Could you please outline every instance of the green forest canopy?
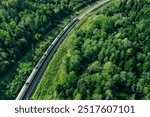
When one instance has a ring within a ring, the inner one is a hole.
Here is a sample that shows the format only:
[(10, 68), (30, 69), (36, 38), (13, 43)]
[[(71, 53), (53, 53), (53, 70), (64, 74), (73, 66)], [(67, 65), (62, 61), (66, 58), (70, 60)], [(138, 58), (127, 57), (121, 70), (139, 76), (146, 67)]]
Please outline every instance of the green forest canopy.
[(40, 82), (32, 98), (33, 99), (150, 99), (150, 0), (122, 0), (117, 2), (113, 2), (110, 4), (99, 9), (86, 18), (70, 33), (61, 46), (56, 54), (53, 59)]
[(80, 8), (88, 3), (92, 2), (97, 0), (82, 0), (78, 1), (70, 0), (60, 0), (62, 1), (54, 0), (1, 0), (0, 3), (0, 67), (0, 74), (5, 73), (9, 67), (11, 65), (21, 57), (28, 49), (29, 48), (31, 48), (31, 45), (40, 40), (42, 36), (48, 32), (55, 24), (62, 17), (64, 17), (75, 10)]

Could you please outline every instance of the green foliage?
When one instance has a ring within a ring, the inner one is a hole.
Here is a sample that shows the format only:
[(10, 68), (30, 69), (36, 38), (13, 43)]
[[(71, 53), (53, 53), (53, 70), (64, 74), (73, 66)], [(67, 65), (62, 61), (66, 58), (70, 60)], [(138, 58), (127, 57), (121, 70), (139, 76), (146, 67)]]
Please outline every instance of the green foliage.
[[(123, 1), (113, 2), (96, 11), (84, 19), (80, 23), (70, 34), (65, 40), (61, 46), (50, 64), (38, 86), (38, 87), (33, 96), (32, 99), (150, 99), (150, 86), (149, 82), (150, 78), (150, 52), (149, 29), (150, 25), (149, 2), (148, 0), (121, 0)], [(43, 84), (48, 87), (48, 82), (44, 82), (47, 81), (51, 82), (51, 86), (49, 86), (48, 90), (43, 88)], [(59, 52), (65, 47), (64, 54), (59, 61), (58, 58), (63, 53)], [(47, 92), (46, 95), (38, 95), (44, 92), (43, 91)], [(56, 70), (50, 70), (55, 66)], [(53, 72), (57, 74), (47, 75)], [(62, 65), (64, 69), (60, 69)], [(47, 95), (50, 91), (51, 95)], [(42, 89), (42, 91), (38, 89)]]

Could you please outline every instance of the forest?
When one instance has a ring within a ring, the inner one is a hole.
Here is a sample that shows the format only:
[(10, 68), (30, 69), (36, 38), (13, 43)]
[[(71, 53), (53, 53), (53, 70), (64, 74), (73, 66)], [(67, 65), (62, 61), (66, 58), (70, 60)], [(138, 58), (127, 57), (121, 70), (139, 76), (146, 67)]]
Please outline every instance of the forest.
[(119, 1), (114, 1), (100, 8), (92, 13), (84, 19), (77, 25), (73, 31), (71, 31), (58, 50), (53, 59), (50, 63), (39, 84), (31, 99), (60, 99), (93, 100), (123, 100), (130, 99), (128, 100), (150, 99), (150, 0), (121, 0)]
[[(78, 11), (89, 4), (94, 2), (97, 0), (1, 0), (0, 3), (0, 99), (15, 99), (15, 98), (17, 94), (24, 82), (27, 78), (33, 67), (36, 63), (38, 58), (34, 59), (30, 63), (24, 64), (20, 67), (16, 66), (22, 62), (21, 60), (25, 55), (30, 56), (29, 53), (35, 46), (37, 43), (43, 40), (45, 35), (58, 26), (59, 22), (61, 21), (68, 16), (75, 13), (77, 11)], [(11, 70), (16, 72), (9, 73), (8, 71), (12, 71)], [(34, 57), (39, 56), (38, 54)], [(16, 76), (17, 73), (20, 74)], [(24, 71), (20, 70), (24, 69)], [(27, 57), (30, 58), (31, 60), (31, 57)]]

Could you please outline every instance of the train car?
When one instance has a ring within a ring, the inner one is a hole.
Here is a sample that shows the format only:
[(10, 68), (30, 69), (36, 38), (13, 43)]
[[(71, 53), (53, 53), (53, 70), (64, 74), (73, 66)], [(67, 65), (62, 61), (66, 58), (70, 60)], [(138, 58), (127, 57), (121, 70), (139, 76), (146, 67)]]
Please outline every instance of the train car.
[(66, 34), (66, 31), (79, 19), (75, 18), (64, 28), (61, 32), (60, 31), (59, 38), (63, 36), (64, 34), (65, 32)]
[(18, 95), (16, 99), (16, 100), (20, 100), (23, 99), (24, 96), (28, 88), (28, 86), (24, 85)]
[(46, 51), (48, 54), (50, 53), (53, 47), (53, 45), (51, 44)]
[(18, 95), (16, 99), (16, 100), (20, 100), (23, 99), (24, 96), (29, 86), (33, 80), (33, 79), (38, 71), (35, 67), (34, 69), (25, 83)]
[(39, 66), (41, 66), (45, 59), (46, 59), (45, 55), (44, 57), (43, 55), (37, 64)]
[(57, 36), (54, 41), (53, 41), (51, 45), (53, 46), (58, 42), (59, 38)]
[(68, 25), (62, 30), (66, 31), (68, 29)]
[(72, 25), (79, 19), (75, 18), (68, 24), (68, 27), (72, 26)]

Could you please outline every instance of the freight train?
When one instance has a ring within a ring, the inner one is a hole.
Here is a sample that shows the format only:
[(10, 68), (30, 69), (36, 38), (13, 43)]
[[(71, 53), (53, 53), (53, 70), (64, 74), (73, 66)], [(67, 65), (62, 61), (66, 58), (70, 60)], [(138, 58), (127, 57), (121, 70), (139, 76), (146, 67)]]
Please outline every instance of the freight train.
[(74, 18), (60, 33), (59, 34), (49, 46), (48, 48), (38, 62), (30, 75), (26, 81), (24, 85), (18, 95), (16, 99), (17, 100), (23, 100), (25, 95), (27, 91), (34, 79), (37, 74), (42, 66), (44, 62), (52, 50), (56, 45), (58, 42), (64, 35), (68, 30), (69, 32), (69, 29), (77, 23), (79, 19), (78, 18)]

